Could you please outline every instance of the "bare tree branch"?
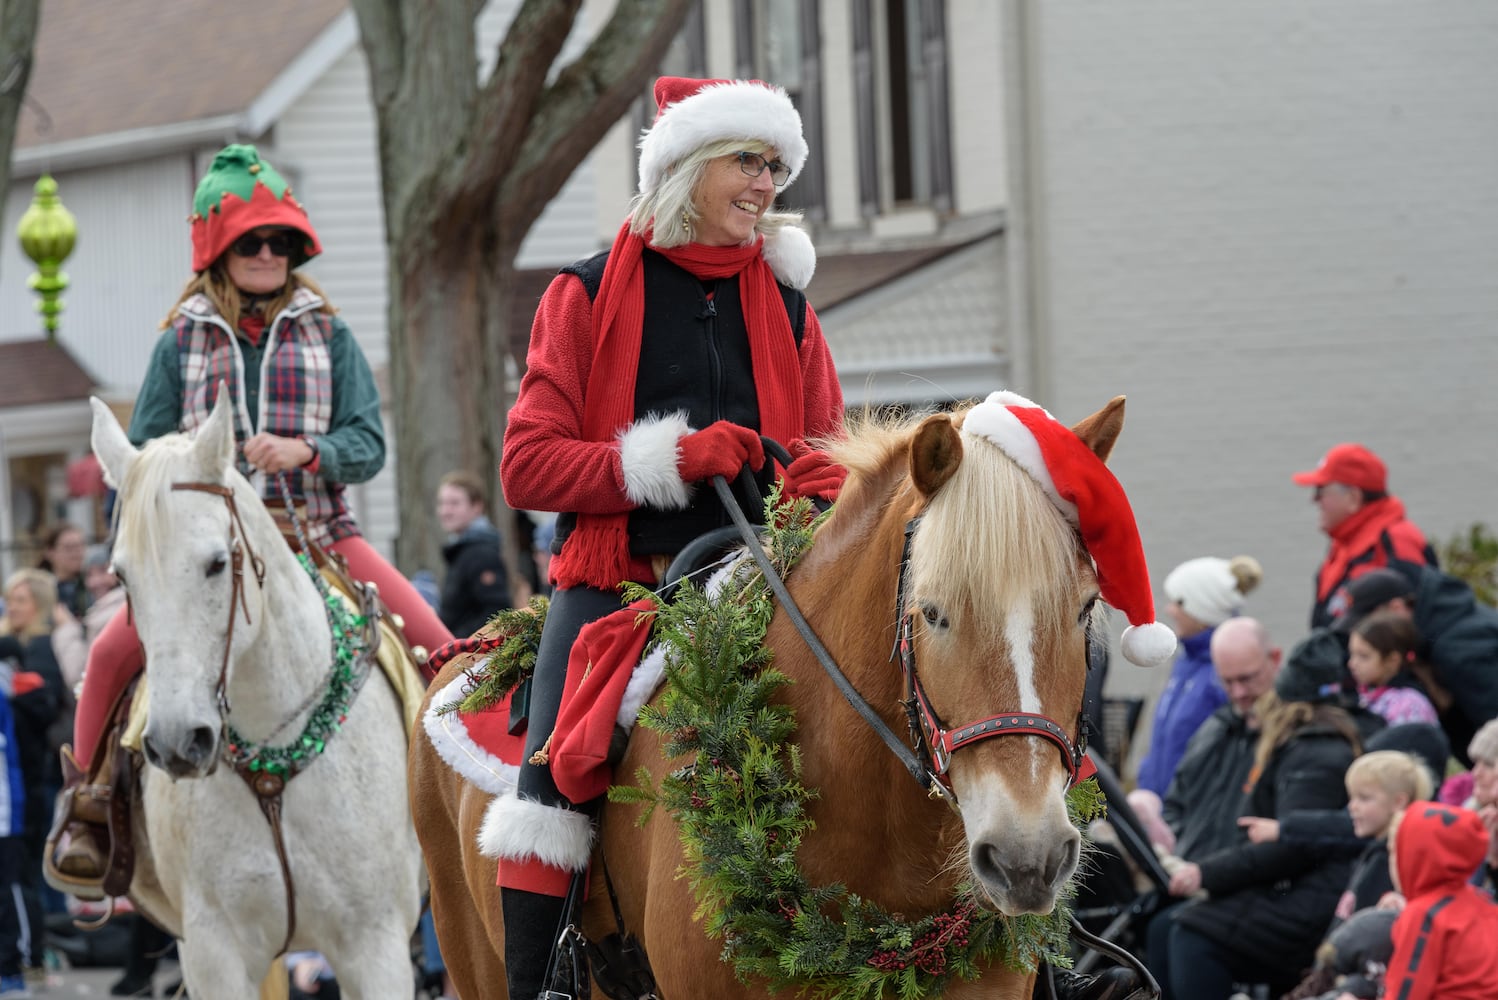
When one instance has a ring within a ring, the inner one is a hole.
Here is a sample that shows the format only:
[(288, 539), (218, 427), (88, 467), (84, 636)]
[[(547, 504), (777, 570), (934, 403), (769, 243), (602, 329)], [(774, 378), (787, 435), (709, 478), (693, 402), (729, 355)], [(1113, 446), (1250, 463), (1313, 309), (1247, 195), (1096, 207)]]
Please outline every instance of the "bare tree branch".
[(32, 66), (34, 45), (40, 21), (40, 0), (0, 0), (0, 195), (9, 190), (10, 168), (18, 121)]

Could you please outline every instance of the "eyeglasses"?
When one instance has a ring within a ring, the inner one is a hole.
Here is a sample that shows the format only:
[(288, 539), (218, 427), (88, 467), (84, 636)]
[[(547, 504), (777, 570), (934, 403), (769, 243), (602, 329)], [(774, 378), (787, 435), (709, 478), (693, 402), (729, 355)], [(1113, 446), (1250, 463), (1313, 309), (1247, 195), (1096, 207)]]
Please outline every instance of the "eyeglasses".
[(740, 151), (736, 155), (743, 173), (751, 177), (758, 177), (768, 168), (771, 174), (772, 182), (778, 187), (784, 186), (790, 180), (791, 170), (790, 166), (778, 160), (768, 162), (761, 154), (745, 151)]
[(268, 246), (273, 256), (280, 257), (289, 257), (296, 251), (298, 242), (296, 233), (278, 231), (262, 237), (251, 232), (241, 236), (230, 245), (230, 250), (238, 256), (247, 257), (254, 257), (259, 255), (262, 246)]

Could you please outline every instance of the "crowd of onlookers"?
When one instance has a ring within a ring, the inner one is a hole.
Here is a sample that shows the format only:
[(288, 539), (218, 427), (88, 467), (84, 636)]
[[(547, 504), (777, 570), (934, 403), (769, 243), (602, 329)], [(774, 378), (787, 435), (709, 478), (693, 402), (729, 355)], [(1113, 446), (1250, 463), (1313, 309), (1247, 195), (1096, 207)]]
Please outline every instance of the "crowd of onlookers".
[(1150, 724), (1151, 742), (1127, 802), (1170, 877), (1138, 943), (1167, 1000), (1227, 1000), (1243, 989), (1286, 1000), (1370, 998), (1469, 1000), (1498, 996), (1498, 906), (1492, 897), (1498, 864), (1498, 612), (1477, 600), (1468, 584), (1440, 570), (1431, 546), (1388, 489), (1383, 461), (1361, 445), (1341, 444), (1293, 481), (1311, 490), (1330, 546), (1318, 573), (1308, 633), (1285, 654), (1262, 623), (1244, 614), (1262, 571), (1251, 557), (1192, 559), (1168, 573), (1162, 586), (1179, 643), (1177, 657)]

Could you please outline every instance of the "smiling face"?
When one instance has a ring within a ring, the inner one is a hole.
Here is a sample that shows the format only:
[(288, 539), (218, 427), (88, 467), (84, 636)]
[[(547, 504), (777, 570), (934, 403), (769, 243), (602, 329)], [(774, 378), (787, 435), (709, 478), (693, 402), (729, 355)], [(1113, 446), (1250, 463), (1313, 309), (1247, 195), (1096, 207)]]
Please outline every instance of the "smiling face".
[[(247, 257), (236, 253), (232, 248), (225, 252), (224, 260), (228, 276), (233, 284), (243, 292), (255, 295), (269, 294), (278, 290), (286, 284), (289, 271), (289, 257), (274, 255), (269, 243), (262, 242), (257, 254)], [(278, 232), (278, 227), (266, 226), (249, 231), (254, 235), (263, 238)]]
[(441, 486), (438, 491), (436, 513), (439, 524), (445, 533), (451, 535), (458, 534), (468, 527), (483, 511), (483, 503), (472, 499), (462, 487), (449, 483)]
[[(753, 178), (744, 172), (737, 153), (715, 158), (706, 165), (692, 197), (697, 216), (693, 223), (694, 241), (707, 246), (731, 246), (744, 244), (752, 240), (758, 220), (774, 203), (776, 188), (769, 168)], [(764, 152), (764, 160), (771, 161), (778, 160), (778, 153), (772, 149)]]
[(5, 596), (5, 615), (11, 630), (15, 634), (22, 634), (34, 624), (38, 615), (38, 605), (28, 582), (24, 581), (14, 584)]

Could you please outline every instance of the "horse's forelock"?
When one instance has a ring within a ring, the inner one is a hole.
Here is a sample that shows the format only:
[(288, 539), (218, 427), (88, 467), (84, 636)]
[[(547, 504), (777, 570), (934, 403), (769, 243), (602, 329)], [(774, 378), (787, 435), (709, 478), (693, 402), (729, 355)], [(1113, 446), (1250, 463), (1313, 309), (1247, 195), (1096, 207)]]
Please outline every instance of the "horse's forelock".
[(1054, 628), (1081, 610), (1070, 606), (1077, 595), (1079, 566), (1075, 533), (1032, 478), (988, 440), (964, 434), (962, 461), (956, 473), (931, 499), (911, 549), (911, 578), (915, 596), (935, 600), (955, 614), (970, 608), (979, 629), (996, 635), (1002, 633), (1009, 609), (1022, 600), (1032, 606), (1036, 628)]
[(172, 433), (152, 440), (141, 451), (129, 468), (119, 490), (116, 545), (123, 551), (139, 556), (142, 552), (158, 560), (162, 547), (160, 540), (167, 537), (168, 500), (174, 482), (203, 479), (202, 471), (193, 459), (193, 439), (184, 434)]

